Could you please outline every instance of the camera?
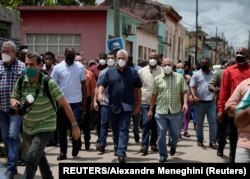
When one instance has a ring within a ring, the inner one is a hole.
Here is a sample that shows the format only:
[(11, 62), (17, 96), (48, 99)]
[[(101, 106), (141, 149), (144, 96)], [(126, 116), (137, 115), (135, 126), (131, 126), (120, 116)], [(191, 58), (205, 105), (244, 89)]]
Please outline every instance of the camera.
[(26, 100), (20, 103), (20, 104), (17, 109), (17, 110), (13, 108), (10, 108), (9, 113), (11, 115), (18, 115), (23, 116), (29, 111), (27, 110), (34, 102), (34, 98), (32, 94), (30, 94), (26, 96)]

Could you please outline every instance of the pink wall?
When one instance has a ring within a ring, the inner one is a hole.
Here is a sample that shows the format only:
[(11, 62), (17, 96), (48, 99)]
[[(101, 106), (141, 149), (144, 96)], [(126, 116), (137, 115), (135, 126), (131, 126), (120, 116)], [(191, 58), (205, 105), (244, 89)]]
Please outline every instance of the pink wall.
[(44, 33), (49, 34), (47, 33), (54, 34), (52, 33), (61, 34), (65, 33), (76, 34), (81, 34), (81, 50), (83, 51), (85, 59), (92, 59), (96, 58), (101, 51), (105, 51), (106, 31), (106, 20), (107, 14), (106, 16), (107, 11), (87, 11), (89, 10), (81, 11), (27, 11), (21, 10), (20, 36), (21, 44), (25, 44), (25, 34), (30, 33)]

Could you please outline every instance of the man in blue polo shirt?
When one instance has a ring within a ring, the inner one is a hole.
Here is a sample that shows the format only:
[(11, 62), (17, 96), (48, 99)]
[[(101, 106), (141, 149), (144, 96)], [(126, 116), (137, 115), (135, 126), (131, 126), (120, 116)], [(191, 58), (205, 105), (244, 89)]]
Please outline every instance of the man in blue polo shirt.
[(109, 105), (111, 113), (113, 120), (113, 130), (116, 141), (118, 145), (117, 151), (118, 159), (119, 163), (126, 163), (126, 158), (125, 160), (129, 136), (129, 126), (132, 113), (135, 114), (139, 112), (141, 103), (141, 91), (142, 83), (138, 74), (136, 70), (132, 69), (127, 66), (128, 54), (126, 50), (119, 50), (117, 53), (117, 62), (118, 66), (110, 69), (106, 72), (105, 77), (99, 82), (98, 91), (98, 99), (100, 102), (104, 100), (104, 96), (103, 95), (104, 91), (108, 86), (109, 101)]

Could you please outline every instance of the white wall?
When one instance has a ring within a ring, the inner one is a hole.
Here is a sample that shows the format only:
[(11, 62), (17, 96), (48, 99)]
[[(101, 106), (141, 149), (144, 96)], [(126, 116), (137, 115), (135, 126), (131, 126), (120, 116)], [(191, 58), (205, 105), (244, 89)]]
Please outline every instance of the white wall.
[[(157, 52), (158, 52), (158, 40), (157, 36), (151, 34), (143, 31), (141, 30), (137, 30), (137, 42), (136, 46), (137, 50), (136, 51), (136, 55), (137, 59), (135, 60), (138, 60), (139, 56), (139, 46), (142, 46), (143, 48), (143, 58), (141, 59), (145, 60), (148, 60), (149, 50), (149, 49), (154, 50)], [(144, 51), (146, 50), (147, 52)]]

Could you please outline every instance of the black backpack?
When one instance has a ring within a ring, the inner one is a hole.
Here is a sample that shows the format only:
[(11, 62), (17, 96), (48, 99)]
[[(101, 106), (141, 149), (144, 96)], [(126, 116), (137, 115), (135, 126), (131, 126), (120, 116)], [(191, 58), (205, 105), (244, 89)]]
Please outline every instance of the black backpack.
[[(57, 111), (57, 109), (54, 103), (51, 95), (50, 92), (48, 84), (50, 79), (52, 79), (47, 75), (46, 75), (41, 72), (40, 73), (40, 77), (41, 79), (43, 75), (44, 76), (43, 87), (44, 85), (43, 91), (44, 95), (45, 93), (46, 95), (49, 99), (52, 105), (54, 110), (55, 110), (56, 113)], [(25, 87), (26, 84), (23, 84), (23, 82), (25, 74), (24, 74), (20, 76), (18, 80), (18, 89), (22, 94), (22, 91)], [(41, 80), (40, 78), (39, 80)]]

